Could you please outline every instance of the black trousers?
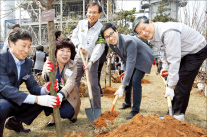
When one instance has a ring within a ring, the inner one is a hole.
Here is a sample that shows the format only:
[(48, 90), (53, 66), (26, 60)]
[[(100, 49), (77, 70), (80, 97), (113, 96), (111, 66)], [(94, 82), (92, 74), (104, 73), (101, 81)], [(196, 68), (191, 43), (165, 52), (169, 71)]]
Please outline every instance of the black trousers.
[(105, 63), (99, 63), (98, 70), (98, 85), (100, 88), (100, 93), (103, 94), (101, 89), (100, 80), (102, 68), (104, 64)]
[(0, 99), (0, 137), (3, 136), (3, 132), (4, 124), (7, 118), (13, 116), (15, 117), (15, 119), (25, 123), (25, 124), (30, 125), (37, 116), (43, 111), (44, 107), (40, 106), (36, 104), (23, 104), (20, 106), (12, 102), (5, 99)]
[(197, 53), (195, 54), (191, 54), (184, 56), (181, 60), (181, 62), (179, 72), (179, 80), (176, 86), (175, 91), (175, 95), (172, 102), (172, 106), (174, 114), (178, 114), (182, 113), (185, 114), (188, 105), (190, 94), (190, 92), (196, 76), (197, 76), (199, 69), (201, 66), (203, 62), (207, 57), (207, 46), (205, 47)]

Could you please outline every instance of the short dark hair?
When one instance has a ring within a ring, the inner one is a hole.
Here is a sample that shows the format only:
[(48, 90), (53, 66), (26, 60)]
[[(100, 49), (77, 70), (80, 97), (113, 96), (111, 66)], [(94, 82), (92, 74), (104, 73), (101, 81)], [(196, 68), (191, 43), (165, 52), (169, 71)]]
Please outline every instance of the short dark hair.
[(58, 36), (60, 36), (62, 32), (63, 31), (56, 31), (55, 33), (56, 41), (58, 38)]
[(14, 30), (9, 34), (8, 41), (10, 40), (11, 41), (15, 43), (16, 43), (16, 41), (20, 39), (23, 40), (30, 40), (32, 43), (32, 37), (28, 31), (23, 29), (16, 29)]
[(44, 51), (44, 47), (41, 45), (40, 45), (36, 47), (36, 50), (39, 51)]
[(86, 8), (86, 11), (88, 11), (88, 8), (91, 6), (95, 6), (96, 4), (99, 8), (99, 13), (103, 12), (102, 11), (102, 6), (96, 1), (92, 1), (94, 2), (89, 2), (89, 3)]
[(149, 21), (150, 19), (145, 16), (140, 16), (136, 18), (133, 23), (132, 28), (133, 32), (137, 33), (136, 32), (136, 29), (139, 24), (142, 23), (149, 23)]
[(112, 28), (115, 32), (117, 29), (114, 24), (110, 23), (106, 23), (102, 26), (101, 31), (102, 32), (100, 32), (102, 37), (104, 38), (104, 31), (108, 29), (108, 28)]
[(66, 40), (68, 39), (62, 39), (58, 41), (57, 40), (56, 44), (55, 57), (56, 55), (58, 50), (64, 48), (69, 48), (71, 51), (71, 59), (74, 59), (76, 52), (75, 51), (75, 47), (73, 43), (69, 41)]
[(13, 24), (12, 26), (12, 30), (13, 29), (17, 27), (21, 28), (19, 24)]

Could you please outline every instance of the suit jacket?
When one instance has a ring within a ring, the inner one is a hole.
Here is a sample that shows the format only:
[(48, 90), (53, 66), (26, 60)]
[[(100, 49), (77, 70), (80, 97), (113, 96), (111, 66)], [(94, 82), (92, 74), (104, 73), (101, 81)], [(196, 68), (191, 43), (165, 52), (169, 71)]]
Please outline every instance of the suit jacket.
[(121, 34), (118, 34), (119, 36), (117, 48), (118, 48), (120, 52), (116, 52), (116, 51), (112, 45), (110, 45), (111, 49), (117, 53), (120, 57), (122, 61), (125, 66), (125, 75), (123, 80), (122, 85), (127, 86), (128, 86), (132, 75), (135, 68), (142, 71), (146, 73), (150, 73), (153, 61), (154, 58), (153, 53), (149, 46), (143, 42), (139, 39), (133, 36)]
[[(79, 113), (81, 102), (78, 89), (76, 82), (77, 70), (77, 66), (75, 61), (74, 63), (74, 61), (70, 59), (67, 64), (66, 64), (63, 72), (64, 76), (63, 75), (64, 81), (66, 81), (65, 85), (61, 90), (65, 96), (65, 97), (70, 104), (71, 104), (75, 111), (75, 113), (73, 117), (73, 118), (77, 118), (78, 113)], [(48, 73), (47, 75), (46, 68), (46, 63), (45, 63), (43, 68), (42, 77), (45, 81), (47, 81)], [(66, 73), (67, 68), (73, 72), (71, 76), (68, 76)]]
[(21, 65), (21, 68), (19, 80), (18, 79), (18, 74), (16, 64), (8, 48), (0, 52), (0, 99), (6, 99), (15, 103), (19, 105), (20, 106), (26, 98), (28, 95), (28, 94), (22, 91), (19, 91), (19, 87), (24, 81), (30, 94), (36, 95), (40, 95), (41, 88), (37, 83), (35, 80), (31, 70), (32, 66), (32, 60), (31, 60), (28, 58), (25, 59), (25, 63)]

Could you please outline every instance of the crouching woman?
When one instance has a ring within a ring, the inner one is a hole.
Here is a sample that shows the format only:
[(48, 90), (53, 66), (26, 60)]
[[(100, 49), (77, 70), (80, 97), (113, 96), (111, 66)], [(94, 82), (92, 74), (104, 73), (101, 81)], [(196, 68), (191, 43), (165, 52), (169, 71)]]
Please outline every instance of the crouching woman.
[[(72, 122), (76, 122), (77, 120), (77, 116), (79, 112), (81, 103), (80, 99), (77, 85), (75, 80), (77, 75), (77, 69), (76, 62), (75, 62), (70, 58), (74, 58), (75, 54), (75, 48), (72, 42), (68, 42), (67, 40), (64, 39), (62, 40), (56, 42), (55, 58), (56, 56), (57, 65), (56, 78), (58, 81), (58, 88), (57, 94), (62, 102), (60, 106), (60, 114), (61, 118), (66, 118), (70, 120)], [(49, 81), (49, 72), (53, 71), (54, 66), (56, 66), (49, 61), (46, 61), (43, 68), (42, 77), (46, 82)], [(52, 115), (52, 119), (45, 125), (47, 126), (53, 126), (55, 125), (55, 121), (52, 113), (54, 112), (51, 108), (50, 110), (46, 110), (46, 116)], [(49, 86), (47, 86), (48, 88), (47, 89), (49, 90)]]

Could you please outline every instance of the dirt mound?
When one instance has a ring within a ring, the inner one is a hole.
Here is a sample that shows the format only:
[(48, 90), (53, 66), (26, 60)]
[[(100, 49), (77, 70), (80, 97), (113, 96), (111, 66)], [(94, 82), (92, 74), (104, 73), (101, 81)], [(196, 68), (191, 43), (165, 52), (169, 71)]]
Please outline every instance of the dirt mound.
[(111, 78), (113, 79), (111, 79), (113, 83), (121, 83), (121, 80), (120, 75), (116, 74), (114, 74)]
[(88, 89), (87, 82), (82, 80), (81, 82), (80, 80), (80, 84), (79, 93), (80, 97), (88, 97)]
[(187, 122), (180, 121), (170, 116), (165, 116), (165, 118), (163, 119), (159, 119), (159, 116), (155, 114), (150, 114), (146, 117), (145, 117), (140, 114), (138, 114), (128, 122), (127, 123), (122, 125), (108, 133), (104, 134), (100, 134), (95, 137), (116, 137), (114, 136), (121, 137), (205, 137), (207, 136), (207, 132), (205, 130), (198, 127)]
[(142, 79), (142, 84), (151, 84), (151, 82), (145, 79)]
[(113, 123), (113, 120), (121, 113), (117, 111), (111, 111), (113, 112), (107, 111), (105, 112), (101, 114), (100, 114), (99, 118), (94, 121), (94, 123), (95, 127), (100, 129), (101, 128), (106, 126), (108, 121), (112, 123)]
[(104, 93), (104, 88), (102, 88), (102, 90), (104, 97), (110, 98), (114, 98), (115, 97), (114, 94), (118, 89), (119, 88), (113, 88), (109, 86), (106, 86), (106, 89)]

